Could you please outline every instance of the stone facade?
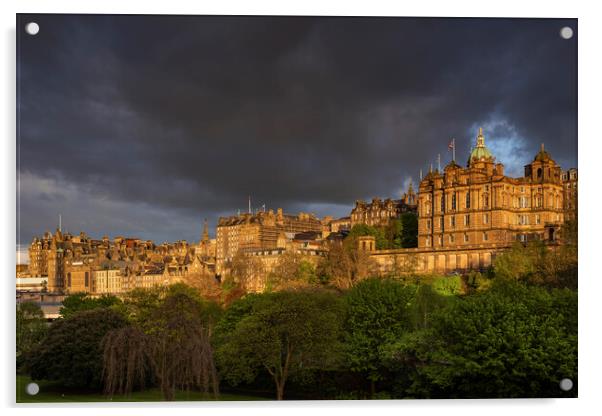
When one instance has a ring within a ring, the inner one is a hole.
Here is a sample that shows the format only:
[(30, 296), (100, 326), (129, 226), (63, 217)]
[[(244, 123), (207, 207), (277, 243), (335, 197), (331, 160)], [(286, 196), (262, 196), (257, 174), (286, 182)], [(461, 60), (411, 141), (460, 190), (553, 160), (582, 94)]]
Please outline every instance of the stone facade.
[(578, 180), (577, 173), (578, 173), (576, 168), (572, 168), (562, 173), (562, 178), (564, 190), (564, 200), (565, 220), (567, 221), (576, 219), (577, 213), (578, 191)]
[(475, 148), (471, 152), (466, 169), (453, 161), (444, 168), (443, 172), (432, 171), (421, 181), (418, 198), (419, 204), (418, 210), (419, 218), (418, 248), (424, 249), (453, 248), (466, 248), (476, 245), (508, 245), (515, 241), (536, 240), (557, 241), (560, 228), (564, 221), (564, 195), (561, 169), (544, 149), (543, 145), (531, 163), (524, 167), (524, 177), (512, 178), (504, 175), (504, 166), (497, 162), (485, 145), (485, 139), (480, 129)]
[(350, 217), (350, 227), (359, 224), (363, 224), (371, 226), (387, 226), (391, 220), (397, 218), (404, 212), (412, 212), (416, 211), (417, 205), (417, 197), (413, 189), (413, 186), (410, 182), (408, 192), (403, 194), (400, 200), (395, 200), (388, 198), (384, 200), (374, 197), (370, 203), (362, 200), (357, 200), (354, 207), (351, 212)]
[(74, 236), (58, 229), (54, 234), (47, 233), (41, 238), (34, 238), (29, 248), (30, 261), (29, 276), (47, 279), (48, 291), (68, 294), (80, 292), (95, 294), (112, 293), (116, 294), (140, 287), (145, 288), (178, 282), (185, 276), (206, 274), (215, 275), (215, 240), (209, 239), (206, 222), (203, 236), (199, 244), (189, 244), (185, 241), (156, 245), (152, 242), (133, 238), (116, 237), (110, 241), (107, 236), (97, 240), (89, 238), (84, 232)]
[(227, 265), (239, 251), (243, 252), (273, 249), (277, 247), (278, 239), (282, 232), (294, 234), (309, 231), (322, 233), (325, 223), (311, 214), (301, 213), (295, 216), (286, 214), (279, 208), (275, 214), (273, 210), (265, 212), (259, 212), (255, 214), (246, 213), (235, 216), (219, 218), (216, 232), (216, 273), (220, 276), (227, 272)]

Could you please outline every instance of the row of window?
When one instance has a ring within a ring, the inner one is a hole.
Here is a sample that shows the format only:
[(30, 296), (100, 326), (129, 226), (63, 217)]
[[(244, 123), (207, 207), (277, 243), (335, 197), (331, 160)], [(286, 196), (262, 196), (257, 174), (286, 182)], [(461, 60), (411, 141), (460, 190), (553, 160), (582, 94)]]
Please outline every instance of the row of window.
[[(470, 226), (471, 214), (463, 215), (463, 222), (464, 226)], [(456, 228), (456, 216), (451, 216), (450, 219), (449, 224), (451, 228)], [(483, 224), (489, 224), (489, 213), (485, 213), (483, 216)], [(439, 217), (439, 228), (444, 229), (444, 217)], [(431, 230), (431, 220), (427, 218), (427, 230)]]
[[(452, 244), (456, 242), (456, 239), (454, 234), (449, 234), (448, 239), (449, 243)], [(487, 242), (488, 240), (488, 232), (484, 232), (480, 234), (483, 242)], [(444, 244), (444, 237), (441, 235), (437, 237), (438, 245), (441, 245), (440, 246)], [(432, 242), (430, 236), (427, 236), (426, 239), (425, 246), (430, 247)], [(463, 234), (463, 241), (466, 243), (470, 242), (469, 241), (469, 235), (467, 234)]]

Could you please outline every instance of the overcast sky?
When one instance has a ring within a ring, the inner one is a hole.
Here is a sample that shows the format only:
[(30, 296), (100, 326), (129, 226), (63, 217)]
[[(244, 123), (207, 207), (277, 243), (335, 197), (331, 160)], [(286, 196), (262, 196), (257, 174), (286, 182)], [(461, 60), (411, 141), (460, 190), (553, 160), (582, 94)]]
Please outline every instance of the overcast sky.
[[(577, 167), (577, 21), (570, 19), (457, 19), (169, 16), (20, 15), (18, 22), (18, 144), (20, 220), (16, 243), (28, 244), (34, 236), (56, 228), (60, 212), (64, 229), (75, 234), (83, 230), (94, 237), (123, 235), (160, 241), (199, 240), (204, 217), (213, 228), (218, 217), (246, 210), (251, 194), (253, 207), (284, 208), (285, 212), (340, 216), (348, 215), (356, 199), (399, 197), (404, 188), (441, 155), (442, 165), (452, 159), (446, 145), (455, 137), (458, 161), (464, 165), (479, 126), (483, 126), (487, 145), (510, 174), (520, 176), (542, 143), (563, 168)], [(25, 34), (22, 27), (31, 20), (41, 25), (36, 37)], [(573, 27), (576, 36), (567, 41), (558, 34), (563, 25)]]

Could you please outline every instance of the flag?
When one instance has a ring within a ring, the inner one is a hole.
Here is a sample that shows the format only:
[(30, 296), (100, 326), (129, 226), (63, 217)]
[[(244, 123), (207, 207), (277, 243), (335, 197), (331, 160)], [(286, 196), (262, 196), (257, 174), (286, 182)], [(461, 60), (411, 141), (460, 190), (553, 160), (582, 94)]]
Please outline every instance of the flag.
[(449, 144), (448, 147), (448, 151), (451, 150), (453, 150), (455, 147), (455, 139), (452, 139)]

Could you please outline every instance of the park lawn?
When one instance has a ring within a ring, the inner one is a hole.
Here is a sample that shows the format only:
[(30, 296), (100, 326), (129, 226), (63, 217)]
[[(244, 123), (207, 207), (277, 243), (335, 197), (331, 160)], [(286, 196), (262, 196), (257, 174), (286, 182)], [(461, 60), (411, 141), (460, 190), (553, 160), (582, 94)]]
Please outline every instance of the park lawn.
[[(27, 395), (26, 387), (31, 381), (30, 377), (22, 375), (16, 375), (17, 403), (42, 403), (59, 402), (63, 403), (88, 402), (154, 402), (163, 401), (163, 397), (159, 389), (155, 388), (142, 391), (134, 392), (129, 396), (121, 395), (115, 395), (111, 400), (101, 393), (93, 392), (83, 392), (65, 388), (48, 381), (35, 381), (40, 387), (40, 392), (34, 396)], [(211, 395), (196, 391), (185, 392), (180, 391), (176, 393), (176, 401), (213, 401), (215, 400)], [(270, 400), (264, 397), (222, 393), (217, 400), (222, 401), (247, 401)]]

